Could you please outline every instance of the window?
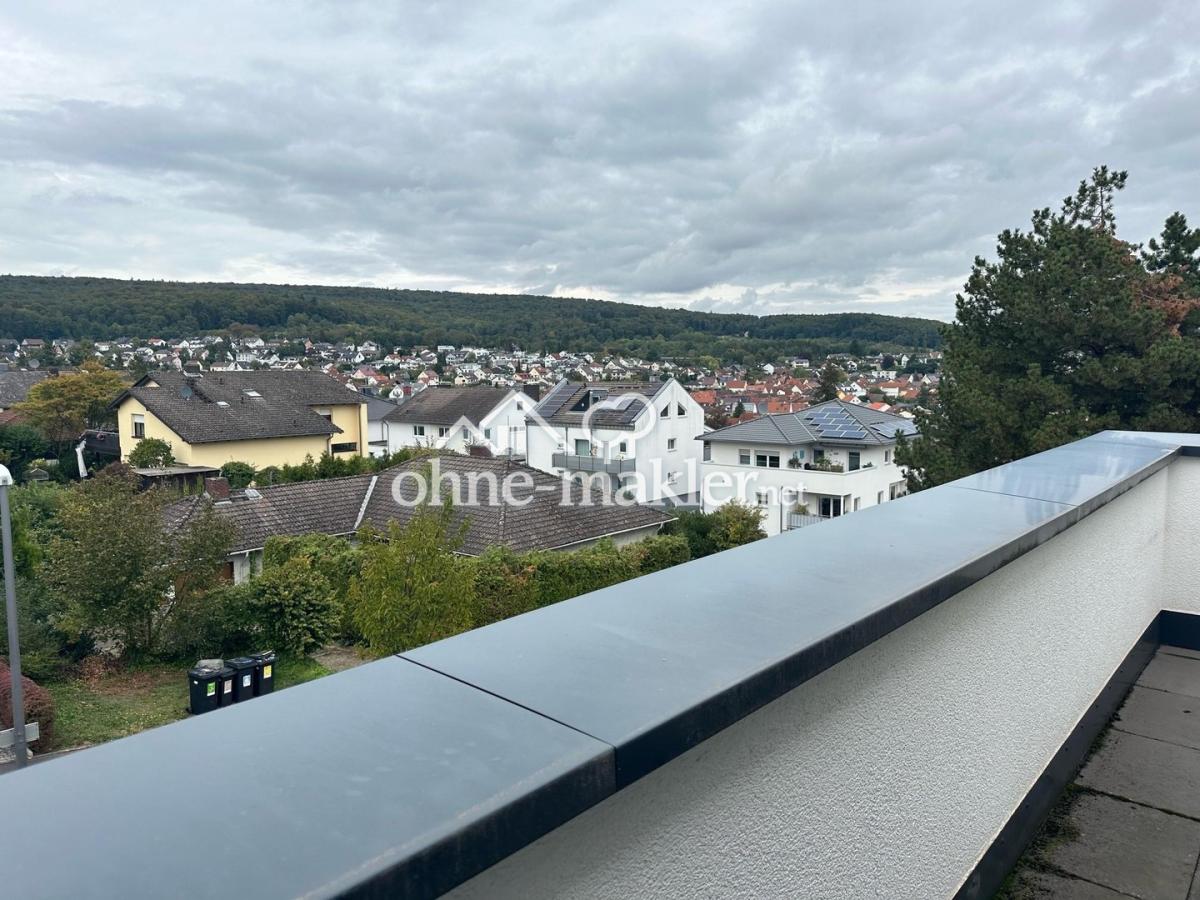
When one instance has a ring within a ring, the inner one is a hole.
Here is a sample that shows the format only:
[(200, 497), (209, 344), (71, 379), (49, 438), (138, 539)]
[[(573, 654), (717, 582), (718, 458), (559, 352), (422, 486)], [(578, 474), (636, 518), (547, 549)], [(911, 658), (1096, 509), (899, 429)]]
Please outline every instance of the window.
[(746, 449), (739, 449), (739, 464), (742, 465), (748, 466), (752, 464), (752, 455), (750, 450)]
[(589, 439), (575, 439), (574, 443), (575, 447), (575, 456), (591, 456), (591, 447)]
[(760, 452), (755, 454), (755, 466), (758, 467), (779, 469), (780, 465), (779, 453), (772, 453)]
[(627, 452), (627, 441), (619, 441), (618, 447), (618, 451), (623, 454)]
[(678, 402), (676, 406), (676, 411), (678, 416), (682, 417), (686, 416), (686, 411), (683, 405)]
[(470, 431), (468, 427), (462, 427), (462, 437), (464, 441), (470, 441)]
[(448, 435), (450, 430), (449, 426), (438, 426), (438, 437), (444, 437)]
[(877, 504), (880, 504), (884, 502), (884, 492), (880, 490), (877, 494)]
[(857, 512), (860, 508), (860, 504), (861, 498), (857, 497), (853, 497), (853, 510)]
[(414, 435), (419, 437), (425, 435), (425, 425), (413, 425)]
[(885, 449), (884, 454), (884, 463), (890, 463), (891, 459), (891, 453), (890, 449)]
[(819, 505), (819, 516), (826, 518), (837, 517), (842, 515), (842, 497), (821, 497)]
[(144, 416), (139, 414), (134, 414), (132, 417), (132, 423), (133, 437), (136, 439), (141, 439), (145, 437), (145, 427)]
[(492, 435), (492, 428), (485, 428), (483, 431), (484, 438), (490, 442)]
[(670, 403), (661, 408), (660, 414), (661, 418), (670, 418)]
[(806, 452), (804, 449), (798, 449), (792, 452), (793, 458), (799, 461), (804, 461)]
[(712, 455), (710, 442), (703, 442), (703, 461), (711, 461)]
[(765, 491), (756, 491), (755, 496), (755, 502), (757, 507), (767, 507), (769, 502), (769, 493)]
[(331, 445), (330, 449), (333, 454), (353, 452), (357, 452), (358, 447), (356, 442), (346, 442), (344, 443), (335, 443)]
[(676, 448), (676, 438), (668, 438), (667, 443), (667, 451), (674, 451)]
[(667, 472), (667, 484), (670, 485), (676, 484), (678, 482), (679, 474), (678, 472)]
[(853, 471), (859, 469), (861, 466), (861, 459), (859, 451), (849, 451), (848, 470)]

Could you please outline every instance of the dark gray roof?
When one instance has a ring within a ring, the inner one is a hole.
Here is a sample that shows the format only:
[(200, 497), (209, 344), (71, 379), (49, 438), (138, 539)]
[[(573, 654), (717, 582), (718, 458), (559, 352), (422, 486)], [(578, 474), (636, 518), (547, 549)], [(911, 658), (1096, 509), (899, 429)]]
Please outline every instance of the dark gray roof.
[(794, 445), (812, 443), (862, 445), (888, 444), (895, 441), (897, 434), (912, 436), (918, 433), (915, 423), (903, 417), (839, 400), (831, 400), (794, 413), (768, 415), (713, 431), (698, 437), (705, 441)]
[(536, 411), (548, 424), (581, 426), (588, 409), (599, 404), (599, 408), (588, 418), (589, 426), (619, 429), (630, 429), (646, 405), (639, 397), (655, 398), (668, 382), (575, 382), (564, 380), (555, 385), (536, 407)]
[(45, 379), (49, 373), (42, 371), (4, 371), (0, 372), (0, 409), (5, 409), (25, 401), (29, 390), (33, 385)]
[(474, 387), (452, 387), (434, 386), (414, 394), (384, 418), (391, 423), (453, 425), (464, 417), (476, 427), (510, 393), (507, 389), (482, 386)]
[[(481, 479), (475, 505), (467, 505), (462, 497), (454, 509), (454, 526), (468, 522), (461, 553), (477, 556), (490, 546), (504, 545), (516, 551), (557, 548), (631, 530), (664, 524), (673, 517), (659, 510), (639, 505), (603, 505), (598, 491), (592, 494), (593, 505), (582, 505), (584, 487), (573, 482), (567, 484), (572, 503), (561, 505), (563, 480), (507, 459), (487, 459), (448, 454), (435, 457), (442, 477), (456, 475), (464, 486), (467, 473), (492, 474), (499, 485), (507, 474), (522, 470), (530, 487), (514, 487), (510, 504), (499, 504), (486, 477)], [(237, 532), (232, 552), (261, 548), (269, 536), (291, 536), (315, 533), (350, 535), (364, 522), (382, 530), (393, 520), (405, 524), (412, 516), (415, 506), (398, 504), (393, 497), (393, 482), (404, 472), (419, 472), (433, 461), (417, 458), (378, 473), (260, 488), (257, 499), (240, 498), (213, 506), (217, 513), (232, 520)], [(195, 496), (167, 506), (166, 519), (169, 528), (178, 527), (210, 500)], [(402, 497), (414, 498), (417, 483), (410, 475), (401, 480)]]
[(372, 395), (362, 395), (367, 407), (369, 421), (375, 421), (384, 419), (400, 405), (388, 399)]
[(144, 377), (112, 404), (115, 409), (128, 396), (132, 396), (189, 444), (293, 436), (336, 434), (342, 432), (311, 408), (363, 403), (364, 397), (321, 372), (267, 370), (254, 372), (211, 372), (197, 378), (174, 372), (156, 372)]

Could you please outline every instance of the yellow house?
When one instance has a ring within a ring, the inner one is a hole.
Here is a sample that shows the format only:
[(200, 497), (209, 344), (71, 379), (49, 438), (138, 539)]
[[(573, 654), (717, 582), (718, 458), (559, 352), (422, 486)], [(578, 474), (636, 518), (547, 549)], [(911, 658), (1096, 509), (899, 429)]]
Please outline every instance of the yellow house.
[(165, 371), (147, 374), (114, 401), (123, 460), (142, 438), (158, 438), (170, 443), (177, 465), (219, 467), (230, 461), (246, 462), (257, 468), (302, 463), (308, 454), (317, 459), (326, 451), (337, 457), (366, 456), (369, 449), (366, 398), (321, 372), (265, 370), (250, 372), (207, 372), (197, 376)]

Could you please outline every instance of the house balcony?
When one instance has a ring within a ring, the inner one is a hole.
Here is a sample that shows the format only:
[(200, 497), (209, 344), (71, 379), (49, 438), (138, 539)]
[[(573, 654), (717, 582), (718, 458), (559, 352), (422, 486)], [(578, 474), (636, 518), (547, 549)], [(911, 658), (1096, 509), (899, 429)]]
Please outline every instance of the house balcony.
[(553, 453), (552, 458), (552, 466), (569, 471), (588, 472), (602, 472), (615, 475), (635, 471), (636, 466), (633, 458), (606, 460), (600, 457), (562, 453)]
[(788, 513), (788, 526), (789, 530), (797, 529), (829, 521), (831, 517), (824, 517), (816, 515), (797, 513)]
[[(1173, 676), (1200, 647), (1200, 436), (1107, 432), (964, 479), (609, 587), (342, 673), (0, 776), (0, 807), (16, 811), (0, 829), (6, 897), (108, 895), (127, 897), (429, 897), (449, 892), (456, 898), (655, 897), (986, 898), (1002, 883), (1126, 696), (1143, 703), (1083, 771), (1089, 818), (1075, 839), (1091, 843), (1093, 864), (1156, 876), (1169, 864), (1188, 882), (1200, 852), (1199, 753), (1192, 720), (1197, 682)], [(1120, 879), (1079, 867), (1086, 853), (1056, 857), (1054, 878), (1079, 877), (1085, 897)], [(1127, 852), (1100, 828), (1125, 823), (1151, 842), (1154, 859)], [(1138, 756), (1123, 733), (1154, 728), (1146, 702), (1174, 724), (1171, 738), (1142, 737)], [(1114, 896), (1187, 896), (1125, 884)], [(1184, 812), (1166, 826), (1138, 825), (1171, 810)], [(1121, 801), (1092, 803), (1105, 790)], [(56, 865), (37, 865), (55, 847)]]

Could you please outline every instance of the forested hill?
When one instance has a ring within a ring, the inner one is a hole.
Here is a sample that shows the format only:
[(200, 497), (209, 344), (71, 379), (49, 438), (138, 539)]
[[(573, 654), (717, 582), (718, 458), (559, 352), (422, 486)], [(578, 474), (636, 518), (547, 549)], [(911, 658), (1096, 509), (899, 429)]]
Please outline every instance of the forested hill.
[(926, 319), (855, 313), (765, 316), (708, 313), (593, 300), (348, 287), (142, 281), (94, 278), (0, 276), (0, 338), (47, 338), (180, 337), (217, 332), (242, 324), (265, 333), (320, 340), (373, 339), (387, 346), (447, 343), (546, 350), (613, 350), (655, 357), (713, 355), (730, 359), (851, 350), (930, 348), (940, 346), (939, 323)]

